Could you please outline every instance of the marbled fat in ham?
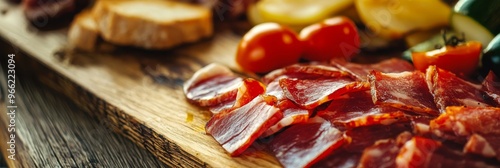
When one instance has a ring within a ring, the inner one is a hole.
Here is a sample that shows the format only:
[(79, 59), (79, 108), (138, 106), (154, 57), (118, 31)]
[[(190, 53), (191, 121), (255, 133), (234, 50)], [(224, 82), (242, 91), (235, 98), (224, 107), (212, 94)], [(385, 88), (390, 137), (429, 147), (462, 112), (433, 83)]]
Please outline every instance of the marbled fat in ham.
[(300, 106), (307, 109), (312, 109), (324, 103), (342, 95), (346, 93), (369, 89), (369, 85), (367, 83), (354, 81), (353, 79), (346, 77), (342, 77), (338, 78), (330, 78), (308, 79), (296, 79), (284, 78), (279, 81), (280, 85), (283, 90), (286, 97), (294, 102)]
[(496, 101), (496, 103), (500, 104), (500, 80), (491, 70), (486, 77), (482, 84), (483, 89), (487, 91), (486, 92), (492, 99)]
[(488, 168), (497, 167), (500, 163), (494, 160), (463, 154), (460, 150), (454, 149), (454, 147), (447, 145), (435, 140), (417, 136), (415, 136), (410, 140), (406, 142), (400, 150), (398, 155), (396, 159), (396, 163), (397, 167), (419, 167), (426, 168), (430, 167), (441, 168), (457, 167), (472, 168)]
[(434, 100), (438, 108), (441, 112), (445, 111), (446, 107), (451, 106), (460, 106), (479, 107), (496, 106), (497, 104), (488, 96), (486, 92), (481, 89), (481, 86), (473, 84), (462, 79), (458, 77), (454, 74), (450, 72), (437, 68), (434, 66), (430, 66), (426, 72), (426, 80), (430, 89), (429, 89), (434, 96)]
[(377, 71), (385, 73), (393, 73), (409, 71), (413, 71), (415, 69), (414, 68), (411, 64), (404, 60), (396, 58), (392, 58), (392, 59), (385, 60), (374, 64), (360, 64), (348, 62), (332, 61), (332, 65), (340, 69), (340, 70), (349, 72), (352, 75), (356, 77), (360, 80), (365, 81), (367, 80), (367, 75), (372, 71)]
[(228, 68), (221, 65), (215, 64), (210, 64), (197, 71), (189, 80), (184, 83), (183, 90), (187, 99), (191, 102), (206, 107), (213, 106), (217, 106), (221, 103), (225, 103), (236, 99), (237, 91), (243, 80), (242, 78), (237, 76), (231, 72)]
[(468, 139), (463, 152), (470, 153), (474, 153), (482, 155), (486, 157), (496, 157), (500, 161), (500, 108), (490, 107), (448, 107), (445, 113), (434, 120), (431, 121), (430, 126), (431, 131), (436, 135), (448, 139), (458, 139), (459, 142), (463, 142)]
[(252, 78), (247, 78), (242, 81), (240, 85), (237, 89), (237, 93), (235, 98), (233, 99), (228, 99), (225, 101), (215, 105), (209, 107), (209, 109), (212, 113), (213, 114), (230, 111), (234, 109), (242, 106), (246, 104), (252, 100), (256, 97), (264, 93), (266, 89), (266, 88), (263, 84), (256, 80)]
[(428, 88), (425, 78), (425, 74), (419, 71), (395, 73), (384, 73), (373, 71), (369, 76), (369, 80), (373, 97), (374, 103), (393, 107), (426, 115), (438, 115), (439, 112), (434, 102), (434, 98)]
[(293, 125), (282, 132), (278, 133), (270, 143), (269, 148), (284, 167), (308, 167), (312, 165), (329, 154), (334, 150), (340, 147), (343, 143), (342, 132), (326, 121), (319, 120), (319, 122), (311, 122)]
[(274, 134), (284, 128), (291, 125), (301, 123), (306, 123), (308, 120), (311, 113), (311, 110), (307, 110), (300, 107), (299, 107), (289, 100), (287, 99), (279, 101), (278, 105), (279, 109), (281, 109), (283, 113), (283, 117), (279, 122), (268, 129), (262, 136), (262, 137), (266, 137)]
[(344, 71), (332, 66), (314, 63), (307, 64), (299, 64), (291, 65), (287, 67), (280, 69), (275, 70), (266, 75), (261, 80), (266, 84), (270, 83), (270, 82), (282, 77), (294, 78), (305, 79), (314, 78), (327, 77), (331, 78), (342, 77), (348, 77), (355, 78), (351, 73)]
[(388, 126), (382, 125), (378, 125), (363, 127), (352, 129), (345, 131), (344, 136), (346, 140), (347, 145), (343, 147), (348, 151), (355, 152), (361, 152), (367, 147), (373, 145), (376, 141), (395, 137), (402, 133), (407, 131), (411, 131), (411, 127), (410, 127), (409, 123), (397, 123), (399, 124), (386, 125)]
[(468, 136), (477, 133), (486, 135), (489, 134), (493, 134), (500, 135), (500, 108), (490, 107), (447, 107), (446, 112), (430, 122), (430, 128), (435, 134), (439, 136), (447, 133), (459, 136)]
[(373, 104), (372, 97), (369, 91), (361, 91), (349, 93), (341, 97), (334, 99), (330, 104), (325, 110), (319, 111), (317, 115), (331, 122), (336, 125), (351, 128), (374, 125), (389, 125), (396, 122), (400, 121), (404, 121), (406, 117), (405, 113), (395, 108), (389, 107), (385, 107)]
[(283, 114), (278, 108), (273, 106), (273, 102), (268, 102), (267, 98), (263, 96), (258, 96), (247, 104), (230, 112), (215, 114), (206, 125), (206, 132), (213, 136), (215, 140), (221, 144), (223, 148), (233, 156), (237, 156), (247, 149), (254, 141), (273, 125), (283, 118)]
[(411, 65), (399, 59), (391, 59), (375, 64), (359, 64), (342, 62), (296, 64), (274, 71), (262, 78), (263, 83), (251, 78), (243, 79), (232, 73), (228, 68), (213, 64), (203, 68), (184, 84), (185, 97), (191, 102), (209, 108), (214, 114), (206, 126), (206, 130), (232, 156), (241, 155), (258, 137), (267, 140), (267, 147), (276, 157), (284, 167), (500, 167), (500, 108), (490, 107), (499, 105), (499, 95), (498, 78), (490, 74), (480, 86), (462, 79), (449, 72), (431, 66), (425, 74), (414, 70)]
[(359, 162), (359, 167), (363, 167), (368, 168), (372, 167), (375, 168), (389, 168), (396, 167), (396, 163), (395, 160), (398, 155), (401, 148), (406, 142), (412, 138), (412, 134), (408, 132), (403, 132), (395, 139), (386, 139), (380, 140), (376, 142), (371, 146), (365, 148)]
[(500, 154), (500, 135), (487, 135), (488, 139), (481, 135), (477, 134), (472, 134), (469, 138), (467, 142), (464, 147), (463, 151), (466, 153), (471, 153), (481, 155), (487, 157), (498, 157), (500, 162), (499, 152)]

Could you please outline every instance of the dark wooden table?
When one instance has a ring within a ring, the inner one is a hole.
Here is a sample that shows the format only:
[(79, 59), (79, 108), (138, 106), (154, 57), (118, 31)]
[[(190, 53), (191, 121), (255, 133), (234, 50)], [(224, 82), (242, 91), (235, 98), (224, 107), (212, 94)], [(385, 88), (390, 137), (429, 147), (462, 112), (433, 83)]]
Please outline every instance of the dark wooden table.
[(106, 127), (106, 123), (101, 123), (80, 109), (67, 98), (37, 81), (31, 72), (29, 68), (16, 63), (16, 96), (17, 110), (15, 118), (16, 138), (16, 161), (7, 158), (6, 142), (8, 141), (7, 123), (6, 106), (5, 102), (7, 80), (6, 76), (7, 54), (23, 55), (14, 47), (0, 38), (0, 64), (2, 68), (0, 72), (0, 114), (0, 146), (4, 160), (0, 161), (0, 167), (116, 167), (167, 167), (151, 154), (124, 137), (113, 132)]

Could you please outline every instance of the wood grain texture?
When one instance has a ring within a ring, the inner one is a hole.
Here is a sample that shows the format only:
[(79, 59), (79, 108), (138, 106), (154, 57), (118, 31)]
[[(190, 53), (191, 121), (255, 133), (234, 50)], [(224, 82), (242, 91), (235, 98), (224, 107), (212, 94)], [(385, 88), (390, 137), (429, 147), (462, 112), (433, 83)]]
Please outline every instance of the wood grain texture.
[[(67, 100), (67, 98), (59, 94), (54, 94), (54, 91), (35, 80), (34, 76), (25, 76), (19, 72), (29, 69), (17, 61), (16, 78), (16, 105), (18, 106), (16, 114), (16, 160), (6, 159), (7, 163), (10, 167), (168, 167), (150, 153), (134, 144), (123, 137), (114, 133), (105, 126), (106, 123), (102, 123), (85, 114), (74, 104)], [(0, 129), (2, 130), (0, 136), (2, 153), (4, 157), (8, 156), (6, 144), (8, 135), (6, 131), (7, 115), (0, 115)], [(6, 90), (5, 71), (0, 70), (0, 80), (2, 88), (1, 99), (6, 97)], [(0, 104), (0, 113), (6, 114), (6, 106), (3, 99)], [(3, 67), (6, 59), (3, 56), (1, 60)]]
[(171, 51), (146, 51), (138, 49), (120, 47), (104, 52), (88, 54), (72, 53), (69, 63), (55, 56), (66, 43), (66, 30), (60, 30), (48, 32), (29, 31), (23, 18), (20, 9), (0, 2), (0, 8), (9, 9), (6, 13), (0, 16), (0, 26), (0, 35), (25, 52), (35, 61), (31, 68), (44, 83), (61, 92), (73, 100), (92, 116), (108, 126), (111, 130), (120, 133), (140, 146), (145, 148), (169, 166), (184, 167), (279, 167), (276, 159), (261, 150), (261, 146), (255, 145), (240, 157), (230, 157), (211, 136), (205, 134), (204, 126), (209, 118), (209, 111), (201, 109), (187, 103), (181, 89), (182, 83), (190, 77), (195, 71), (211, 62), (217, 62), (237, 70), (234, 59), (236, 46), (241, 36), (236, 35), (226, 29), (217, 29), (218, 33), (212, 38), (196, 44), (186, 45)]

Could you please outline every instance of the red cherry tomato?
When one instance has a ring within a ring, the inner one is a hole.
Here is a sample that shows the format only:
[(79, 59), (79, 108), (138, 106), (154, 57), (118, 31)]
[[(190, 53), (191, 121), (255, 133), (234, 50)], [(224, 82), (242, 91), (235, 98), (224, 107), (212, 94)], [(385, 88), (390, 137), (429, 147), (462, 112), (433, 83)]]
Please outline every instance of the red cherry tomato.
[(482, 49), (482, 46), (480, 42), (471, 41), (466, 43), (455, 46), (446, 46), (432, 51), (424, 52), (416, 52), (412, 53), (412, 60), (416, 69), (426, 72), (425, 71), (429, 65), (435, 65), (440, 68), (447, 70), (456, 74), (464, 75), (466, 76), (471, 74), (475, 71), (477, 67), (479, 62)]
[(303, 57), (308, 60), (315, 61), (325, 61), (329, 60), (333, 58), (340, 58), (344, 59), (349, 60), (359, 52), (359, 45), (360, 47), (359, 36), (355, 24), (347, 17), (340, 16), (327, 19), (322, 22), (311, 25), (303, 29), (300, 33), (300, 38), (305, 44), (305, 52)]
[(297, 34), (287, 27), (274, 23), (263, 23), (254, 27), (246, 34), (244, 36), (239, 44), (236, 57), (236, 62), (245, 70), (260, 73), (264, 73), (293, 64), (298, 62), (302, 53), (303, 49), (301, 41), (297, 39)]

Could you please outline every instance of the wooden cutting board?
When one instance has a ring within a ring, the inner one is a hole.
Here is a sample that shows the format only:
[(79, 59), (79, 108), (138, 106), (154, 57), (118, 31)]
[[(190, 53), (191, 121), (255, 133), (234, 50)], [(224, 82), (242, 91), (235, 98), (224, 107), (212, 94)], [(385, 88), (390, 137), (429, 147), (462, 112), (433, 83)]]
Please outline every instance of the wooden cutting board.
[[(183, 82), (189, 78), (196, 70), (214, 61), (237, 70), (234, 58), (237, 43), (241, 37), (224, 28), (219, 29), (214, 37), (199, 43), (182, 46), (170, 51), (148, 51), (137, 49), (121, 47), (115, 47), (104, 44), (100, 46), (104, 49), (97, 53), (75, 53), (61, 52), (67, 42), (66, 35), (67, 30), (45, 31), (38, 31), (30, 28), (22, 13), (20, 6), (8, 4), (4, 1), (0, 1), (0, 36), (11, 43), (29, 56), (27, 60), (32, 64), (29, 68), (38, 75), (42, 82), (61, 92), (66, 95), (102, 123), (106, 123), (109, 128), (121, 134), (152, 153), (168, 165), (179, 167), (278, 167), (279, 165), (275, 158), (262, 151), (260, 145), (255, 145), (239, 157), (230, 157), (213, 138), (205, 133), (204, 127), (210, 116), (207, 110), (192, 105), (187, 102), (181, 89)], [(26, 69), (29, 67), (18, 67)]]

